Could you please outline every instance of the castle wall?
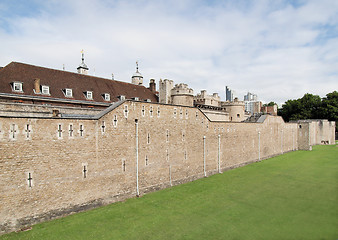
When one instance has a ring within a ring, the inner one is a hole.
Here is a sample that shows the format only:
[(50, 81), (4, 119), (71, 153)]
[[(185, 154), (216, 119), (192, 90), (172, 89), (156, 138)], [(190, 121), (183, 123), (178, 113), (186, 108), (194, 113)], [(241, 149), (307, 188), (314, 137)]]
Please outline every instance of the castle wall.
[(0, 146), (1, 150), (0, 167), (1, 171), (0, 192), (1, 203), (0, 208), (0, 232), (6, 232), (41, 221), (128, 198), (140, 194), (189, 181), (249, 163), (297, 149), (299, 136), (297, 123), (284, 123), (281, 117), (268, 116), (263, 123), (211, 122), (198, 108), (142, 102), (126, 101), (100, 118), (91, 120), (52, 118), (48, 119), (4, 117), (0, 117)]

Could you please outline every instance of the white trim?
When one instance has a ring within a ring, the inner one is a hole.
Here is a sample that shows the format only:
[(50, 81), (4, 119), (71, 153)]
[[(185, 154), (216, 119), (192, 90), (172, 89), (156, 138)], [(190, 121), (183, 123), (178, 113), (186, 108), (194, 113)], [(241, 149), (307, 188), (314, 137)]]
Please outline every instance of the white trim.
[(23, 83), (21, 82), (12, 82), (12, 90), (15, 92), (23, 92)]
[(73, 93), (71, 88), (65, 88), (64, 91), (63, 90), (65, 96), (68, 97), (73, 97)]
[(49, 86), (45, 85), (41, 85), (41, 94), (46, 95), (50, 95), (50, 90)]

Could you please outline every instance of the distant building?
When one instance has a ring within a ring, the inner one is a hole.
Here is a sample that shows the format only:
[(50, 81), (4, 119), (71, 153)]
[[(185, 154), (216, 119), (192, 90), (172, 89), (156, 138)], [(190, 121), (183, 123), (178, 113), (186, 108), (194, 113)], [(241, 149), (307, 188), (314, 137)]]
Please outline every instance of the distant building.
[(245, 95), (244, 96), (244, 101), (257, 101), (257, 95), (249, 92)]
[(251, 114), (252, 115), (258, 113), (260, 113), (262, 104), (258, 99), (257, 94), (255, 94), (248, 92), (245, 96), (244, 94), (245, 111)]
[(245, 111), (251, 114), (253, 114), (261, 112), (261, 110), (262, 102), (260, 101), (244, 101), (245, 105)]
[(265, 106), (261, 107), (261, 112), (267, 114), (275, 116), (277, 116), (277, 109), (278, 109), (276, 104), (272, 106)]
[(233, 91), (228, 88), (228, 86), (226, 86), (226, 91), (225, 89), (226, 95), (226, 101), (234, 102), (233, 101)]

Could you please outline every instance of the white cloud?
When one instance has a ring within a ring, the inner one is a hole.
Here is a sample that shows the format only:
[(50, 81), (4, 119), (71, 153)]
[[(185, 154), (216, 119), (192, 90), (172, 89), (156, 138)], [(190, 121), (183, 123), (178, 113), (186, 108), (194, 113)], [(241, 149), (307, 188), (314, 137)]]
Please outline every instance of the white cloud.
[(5, 65), (12, 61), (20, 61), (37, 65), (61, 69), (64, 63), (68, 71), (74, 71), (80, 62), (80, 51), (85, 48), (86, 62), (92, 74), (109, 78), (113, 71), (116, 79), (129, 81), (135, 69), (135, 61), (140, 59), (140, 70), (146, 79), (171, 78), (177, 83), (185, 82), (197, 92), (202, 89), (212, 92), (218, 92), (223, 96), (224, 86), (228, 85), (238, 93), (240, 100), (247, 91), (257, 93), (259, 98), (265, 101), (274, 101), (279, 102), (300, 97), (307, 92), (322, 95), (337, 90), (338, 64), (337, 44), (338, 40), (337, 22), (338, 16), (338, 5), (332, 1), (305, 1), (298, 6), (294, 6), (285, 1), (256, 1), (250, 4), (245, 1), (224, 1), (210, 4), (206, 1), (149, 1), (145, 0), (135, 1), (62, 1), (34, 1), (34, 7), (26, 6), (27, 10), (32, 10), (32, 14), (27, 15), (8, 13), (14, 9), (0, 4), (0, 30), (2, 50), (0, 57), (0, 64)]

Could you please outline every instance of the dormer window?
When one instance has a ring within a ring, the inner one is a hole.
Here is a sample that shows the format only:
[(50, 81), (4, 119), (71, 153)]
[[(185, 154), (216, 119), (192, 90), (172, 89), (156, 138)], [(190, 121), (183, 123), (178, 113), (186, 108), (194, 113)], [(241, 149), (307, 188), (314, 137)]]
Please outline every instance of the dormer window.
[(88, 100), (92, 100), (93, 98), (93, 92), (92, 91), (89, 91), (85, 92), (86, 97)]
[(41, 93), (45, 95), (50, 95), (49, 86), (43, 85), (41, 85)]
[(110, 101), (110, 94), (106, 93), (105, 94), (104, 92), (103, 97), (105, 101)]
[(23, 86), (22, 82), (14, 82), (13, 81), (12, 86), (13, 91), (18, 92), (23, 92), (22, 84)]
[(64, 91), (65, 96), (68, 97), (73, 97), (72, 91), (73, 90), (69, 88), (65, 88)]

